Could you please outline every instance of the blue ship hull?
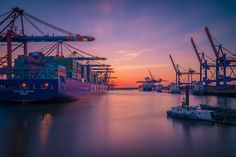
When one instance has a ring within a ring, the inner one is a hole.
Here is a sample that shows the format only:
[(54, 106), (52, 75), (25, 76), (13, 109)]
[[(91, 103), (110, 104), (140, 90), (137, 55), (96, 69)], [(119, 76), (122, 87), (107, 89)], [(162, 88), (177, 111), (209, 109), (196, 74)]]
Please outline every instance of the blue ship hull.
[[(80, 82), (75, 80), (67, 80), (66, 82), (62, 82), (58, 79), (9, 79), (7, 80), (0, 80), (0, 100), (6, 101), (21, 102), (33, 102), (37, 101), (58, 100), (66, 100), (77, 99), (79, 96), (84, 95), (95, 93), (105, 92), (107, 90), (107, 86), (98, 84), (85, 82), (85, 83)], [(23, 88), (21, 86), (23, 83), (27, 85), (27, 87)], [(45, 84), (47, 84), (47, 87), (44, 87)]]

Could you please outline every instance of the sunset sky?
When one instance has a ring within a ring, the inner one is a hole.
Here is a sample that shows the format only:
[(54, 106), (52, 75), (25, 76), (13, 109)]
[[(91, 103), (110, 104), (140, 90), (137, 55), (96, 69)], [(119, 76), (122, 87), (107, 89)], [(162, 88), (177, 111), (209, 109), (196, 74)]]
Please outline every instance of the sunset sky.
[(54, 25), (74, 33), (78, 33), (82, 35), (90, 35), (96, 38), (95, 42), (85, 43), (77, 43), (76, 46), (81, 49), (97, 56), (105, 57), (108, 59), (106, 63), (111, 64), (115, 71), (114, 76), (117, 76), (116, 84), (123, 87), (132, 86), (137, 86), (136, 81), (141, 80), (148, 75), (148, 69), (150, 69), (155, 77), (171, 81), (175, 80), (175, 74), (169, 58), (168, 54), (172, 54), (174, 60), (182, 66), (186, 68), (190, 67), (198, 71), (198, 61), (192, 47), (189, 37), (193, 37), (200, 48), (206, 52), (209, 56), (213, 56), (213, 52), (208, 41), (203, 27), (208, 26), (214, 37), (227, 48), (235, 52), (236, 48), (236, 1), (232, 0), (194, 0), (196, 1), (184, 0), (177, 1), (169, 0), (75, 0), (65, 0), (61, 1), (57, 0), (0, 0), (0, 15), (17, 6), (23, 9), (29, 13)]

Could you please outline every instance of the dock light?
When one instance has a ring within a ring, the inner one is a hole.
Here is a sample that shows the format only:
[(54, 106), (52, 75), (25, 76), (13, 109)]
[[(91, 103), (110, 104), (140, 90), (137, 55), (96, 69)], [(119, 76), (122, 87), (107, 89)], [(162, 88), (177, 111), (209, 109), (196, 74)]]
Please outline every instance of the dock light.
[(21, 88), (27, 88), (27, 84), (25, 83), (21, 83), (20, 87), (21, 85)]
[(88, 41), (88, 38), (85, 37), (84, 36), (83, 41)]
[(47, 88), (49, 87), (49, 84), (48, 83), (44, 83), (44, 87)]

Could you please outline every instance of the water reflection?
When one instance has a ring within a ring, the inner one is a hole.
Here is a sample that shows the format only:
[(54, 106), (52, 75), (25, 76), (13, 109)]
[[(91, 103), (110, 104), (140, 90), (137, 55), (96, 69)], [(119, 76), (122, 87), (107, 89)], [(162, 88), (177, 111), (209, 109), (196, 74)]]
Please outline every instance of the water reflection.
[[(2, 104), (0, 107), (0, 127), (0, 153), (7, 157), (9, 156), (26, 157), (31, 150), (32, 152), (32, 147), (38, 147), (40, 150), (39, 154), (42, 153), (43, 149), (47, 147), (47, 140), (49, 133), (50, 127), (52, 123), (52, 115), (57, 113), (59, 110), (61, 105), (51, 107), (47, 105), (36, 105), (36, 106), (17, 104)], [(40, 139), (41, 146), (36, 142)], [(39, 136), (37, 135), (39, 131)]]
[[(188, 121), (170, 119), (166, 117), (166, 110), (181, 103), (183, 95), (175, 95), (164, 93), (159, 93), (132, 91), (112, 91), (107, 94), (84, 97), (74, 102), (57, 104), (10, 105), (4, 104), (0, 106), (0, 156), (35, 157), (68, 156), (72, 157), (83, 156), (137, 156), (177, 156), (210, 156), (219, 154), (221, 155), (236, 156), (236, 127), (214, 124), (206, 122)], [(224, 98), (196, 96), (191, 95), (190, 100), (191, 104), (207, 103), (212, 105), (217, 104), (223, 104), (230, 107), (236, 107), (234, 103), (235, 99), (231, 98)]]
[(190, 104), (198, 105), (199, 104), (208, 104), (214, 106), (222, 107), (227, 108), (236, 108), (236, 104), (234, 103), (236, 99), (235, 98), (225, 97), (208, 96), (198, 96), (190, 95)]
[(40, 116), (40, 122), (39, 126), (40, 132), (40, 142), (44, 150), (44, 152), (47, 147), (48, 139), (50, 130), (52, 125), (53, 119), (52, 115), (49, 113), (45, 113), (44, 116), (43, 114), (41, 118)]

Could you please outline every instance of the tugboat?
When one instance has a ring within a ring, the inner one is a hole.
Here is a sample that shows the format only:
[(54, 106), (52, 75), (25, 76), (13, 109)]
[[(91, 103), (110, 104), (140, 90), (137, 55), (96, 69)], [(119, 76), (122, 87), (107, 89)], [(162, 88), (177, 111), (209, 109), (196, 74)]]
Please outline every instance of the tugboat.
[(176, 107), (172, 107), (172, 109), (167, 111), (167, 115), (168, 117), (184, 119), (188, 119), (204, 121), (220, 123), (235, 125), (236, 125), (236, 110), (230, 109), (223, 109), (218, 107), (214, 107), (207, 105), (201, 105), (203, 104), (196, 106), (189, 106), (189, 89), (187, 85), (186, 88), (186, 94), (185, 99), (182, 103), (182, 105)]
[(186, 88), (186, 94), (185, 101), (184, 99), (181, 106), (174, 107), (173, 106), (171, 110), (167, 111), (167, 116), (175, 118), (191, 119), (202, 120), (211, 120), (212, 118), (212, 114), (215, 113), (211, 110), (203, 110), (199, 107), (201, 106), (189, 106), (189, 90), (187, 85)]

